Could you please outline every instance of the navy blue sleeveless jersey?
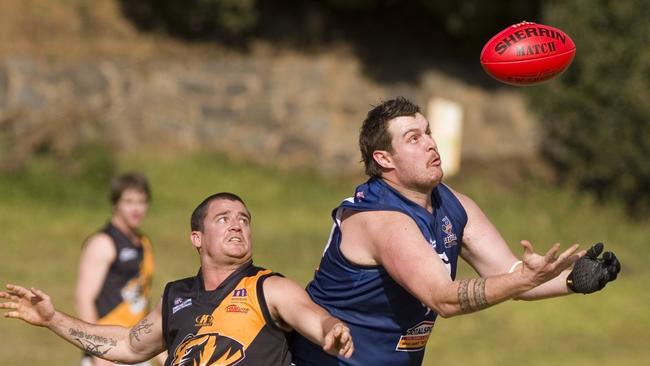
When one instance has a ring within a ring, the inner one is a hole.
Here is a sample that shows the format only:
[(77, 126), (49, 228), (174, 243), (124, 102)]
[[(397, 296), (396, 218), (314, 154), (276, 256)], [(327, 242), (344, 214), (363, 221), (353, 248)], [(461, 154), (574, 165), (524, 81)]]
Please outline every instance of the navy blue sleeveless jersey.
[(340, 226), (343, 210), (366, 211), (397, 211), (406, 214), (416, 222), (424, 237), (446, 266), (451, 278), (455, 278), (463, 231), (467, 220), (466, 212), (454, 194), (444, 184), (439, 184), (432, 192), (433, 213), (406, 198), (380, 179), (372, 179), (357, 187), (354, 197), (346, 200), (332, 212), (334, 225), (322, 259), (313, 280), (306, 286), (312, 300), (349, 325), (356, 349), (350, 359), (338, 358), (326, 354), (316, 345), (294, 332), (291, 349), (295, 366), (306, 366), (348, 365), (353, 366), (386, 365), (396, 366), (421, 365), (425, 347), (437, 315), (393, 280), (382, 266), (359, 266), (348, 261), (340, 250), (341, 235)]

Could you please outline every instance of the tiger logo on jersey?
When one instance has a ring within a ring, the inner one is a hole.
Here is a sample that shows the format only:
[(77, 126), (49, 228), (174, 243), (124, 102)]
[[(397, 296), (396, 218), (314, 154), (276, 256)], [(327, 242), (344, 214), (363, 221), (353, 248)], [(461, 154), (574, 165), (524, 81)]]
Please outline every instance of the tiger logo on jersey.
[(232, 338), (215, 333), (205, 333), (207, 334), (191, 335), (187, 336), (176, 349), (174, 353), (173, 366), (234, 366), (245, 358), (244, 346), (240, 343)]

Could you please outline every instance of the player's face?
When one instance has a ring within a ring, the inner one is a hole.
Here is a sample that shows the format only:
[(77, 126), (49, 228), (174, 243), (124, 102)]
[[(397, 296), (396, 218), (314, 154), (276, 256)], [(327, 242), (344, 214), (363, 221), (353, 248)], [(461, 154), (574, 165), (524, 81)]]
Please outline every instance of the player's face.
[(398, 117), (390, 121), (388, 129), (392, 137), (393, 152), (389, 154), (392, 168), (394, 168), (395, 176), (403, 185), (424, 189), (431, 189), (441, 181), (443, 175), (440, 158), (435, 140), (432, 138), (428, 122), (422, 114), (418, 113), (414, 116), (406, 116)]
[(241, 202), (224, 199), (220, 199), (210, 202), (204, 222), (203, 232), (192, 232), (192, 239), (195, 246), (199, 245), (203, 254), (212, 257), (218, 262), (237, 263), (242, 263), (249, 260), (252, 255), (252, 243), (251, 238), (250, 215), (247, 209)]
[(113, 209), (113, 216), (126, 224), (129, 228), (134, 229), (139, 228), (148, 210), (148, 200), (146, 194), (138, 190), (132, 189), (126, 189), (122, 194)]

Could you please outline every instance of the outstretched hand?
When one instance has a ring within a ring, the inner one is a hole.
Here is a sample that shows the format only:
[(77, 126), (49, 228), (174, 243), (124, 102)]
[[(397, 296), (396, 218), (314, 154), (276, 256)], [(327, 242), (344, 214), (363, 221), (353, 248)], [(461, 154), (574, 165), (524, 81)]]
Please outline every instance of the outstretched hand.
[(578, 252), (579, 245), (575, 244), (570, 247), (558, 255), (560, 244), (558, 243), (554, 244), (543, 256), (534, 252), (532, 245), (529, 241), (524, 240), (520, 242), (524, 249), (524, 253), (522, 259), (523, 264), (522, 269), (523, 273), (532, 277), (532, 281), (537, 285), (544, 283), (558, 276), (563, 271), (567, 269), (585, 255), (585, 251)]
[(38, 326), (48, 326), (55, 313), (55, 310), (49, 296), (43, 292), (35, 288), (27, 289), (18, 285), (6, 284), (7, 291), (0, 291), (0, 298), (8, 301), (0, 303), (0, 309), (6, 309), (10, 310), (3, 315), (6, 317), (20, 319), (30, 324)]
[(574, 292), (586, 294), (595, 292), (604, 288), (607, 283), (615, 280), (621, 268), (620, 263), (614, 253), (609, 251), (603, 253), (602, 257), (598, 258), (604, 248), (603, 243), (596, 243), (589, 249), (584, 257), (577, 261), (573, 269), (567, 278), (567, 286)]
[(348, 358), (352, 355), (354, 348), (352, 339), (349, 328), (343, 322), (338, 322), (329, 330), (325, 336), (323, 350), (332, 355), (339, 355)]

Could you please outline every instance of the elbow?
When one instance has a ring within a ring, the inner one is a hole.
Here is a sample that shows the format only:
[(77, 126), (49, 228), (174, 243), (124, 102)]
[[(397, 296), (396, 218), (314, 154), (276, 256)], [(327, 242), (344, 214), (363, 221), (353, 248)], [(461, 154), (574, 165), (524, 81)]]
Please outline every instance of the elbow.
[(454, 317), (452, 316), (457, 315), (452, 312), (436, 311), (439, 317), (447, 319), (452, 317)]
[(76, 313), (79, 318), (80, 319), (87, 322), (92, 322), (96, 321), (96, 311), (93, 299), (90, 299), (86, 296), (76, 296), (74, 303)]
[(459, 315), (463, 314), (462, 313), (459, 309), (450, 309), (452, 308), (439, 312), (437, 312), (439, 316), (446, 319), (449, 318)]
[(89, 301), (87, 297), (78, 294), (75, 296), (74, 303), (75, 309), (76, 309), (78, 313), (80, 311), (87, 308), (89, 304)]
[(78, 296), (76, 296), (74, 300), (74, 305), (76, 313), (79, 314), (84, 308), (84, 301)]
[(461, 314), (460, 308), (451, 304), (443, 303), (445, 304), (434, 304), (433, 306), (429, 306), (429, 308), (436, 312), (439, 316), (446, 319), (446, 318), (450, 318)]

